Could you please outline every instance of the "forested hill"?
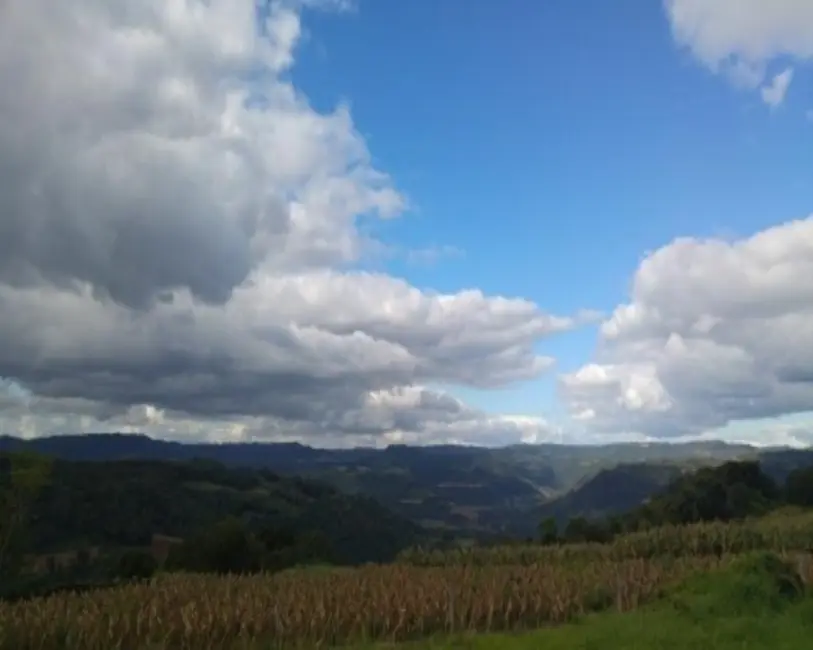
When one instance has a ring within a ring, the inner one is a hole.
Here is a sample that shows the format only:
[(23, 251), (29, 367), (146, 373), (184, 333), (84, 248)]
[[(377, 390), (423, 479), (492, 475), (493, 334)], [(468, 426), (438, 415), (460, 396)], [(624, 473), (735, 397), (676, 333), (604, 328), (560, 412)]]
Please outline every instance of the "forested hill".
[[(104, 461), (125, 459), (186, 460), (208, 458), (230, 466), (269, 468), (282, 473), (300, 474), (340, 467), (364, 467), (376, 470), (393, 466), (410, 467), (437, 479), (440, 474), (447, 476), (458, 467), (490, 468), (503, 474), (532, 479), (539, 485), (558, 490), (571, 489), (581, 480), (602, 468), (627, 463), (705, 461), (712, 463), (761, 455), (763, 451), (747, 445), (711, 441), (680, 443), (621, 443), (595, 446), (555, 444), (515, 445), (499, 448), (485, 448), (449, 445), (412, 446), (395, 444), (384, 448), (321, 449), (297, 443), (255, 442), (211, 443), (183, 443), (152, 438), (142, 434), (94, 433), (90, 434), (67, 434), (28, 439), (0, 434), (0, 451), (29, 450), (68, 460)], [(780, 450), (794, 455), (796, 450)]]
[(125, 460), (189, 462), (193, 459), (210, 459), (255, 476), (261, 469), (326, 482), (344, 494), (369, 496), (397, 515), (439, 535), (485, 539), (534, 536), (539, 520), (551, 516), (561, 523), (576, 517), (596, 518), (620, 514), (641, 505), (682, 472), (735, 460), (759, 459), (766, 473), (779, 482), (796, 467), (813, 463), (813, 450), (765, 450), (713, 441), (681, 444), (618, 444), (601, 446), (523, 445), (495, 449), (445, 445), (422, 447), (394, 445), (384, 449), (318, 449), (295, 443), (182, 443), (159, 440), (136, 434), (89, 434), (56, 436), (29, 440), (0, 436), (0, 450), (28, 450), (67, 460), (105, 462)]
[(668, 525), (681, 525), (707, 521), (728, 521), (764, 515), (772, 511), (790, 506), (806, 508), (813, 507), (813, 466), (799, 466), (787, 472), (782, 472), (780, 477), (772, 476), (759, 461), (727, 462), (717, 467), (708, 467), (682, 475), (645, 503), (616, 519), (615, 525), (627, 530), (635, 530), (644, 527)]
[(681, 462), (624, 463), (602, 470), (584, 480), (571, 490), (543, 504), (539, 510), (541, 519), (553, 517), (560, 524), (575, 517), (593, 519), (610, 517), (636, 510), (652, 499), (671, 508), (690, 493), (709, 494), (720, 485), (728, 486), (750, 480), (744, 475), (731, 474), (734, 468), (758, 468), (765, 479), (780, 484), (795, 470), (813, 465), (813, 450), (767, 450), (749, 460), (708, 465), (701, 459), (685, 459)]
[(569, 492), (542, 505), (539, 512), (542, 519), (552, 517), (560, 524), (574, 517), (582, 517), (590, 519), (602, 518), (627, 512), (641, 505), (654, 495), (665, 488), (685, 471), (690, 471), (676, 464), (656, 463), (634, 463), (601, 470)]
[[(680, 444), (655, 443), (639, 444), (628, 443), (599, 446), (547, 444), (486, 448), (446, 445), (419, 447), (393, 445), (383, 449), (318, 449), (295, 443), (180, 443), (149, 438), (143, 434), (108, 434), (61, 435), (29, 440), (0, 436), (0, 450), (27, 450), (75, 461), (109, 461), (127, 459), (188, 461), (195, 458), (208, 458), (232, 467), (270, 469), (281, 474), (322, 480), (347, 493), (371, 496), (394, 512), (423, 526), (452, 535), (487, 538), (493, 536), (525, 537), (534, 534), (540, 505), (577, 487), (598, 473), (621, 464), (664, 463), (696, 465), (720, 463), (732, 459), (758, 456), (758, 449), (714, 441)], [(627, 509), (636, 503), (639, 496), (660, 487), (662, 483), (622, 476), (627, 496), (622, 500), (604, 498), (620, 491), (614, 489), (613, 476), (607, 476), (611, 487), (597, 495), (602, 503), (590, 503), (591, 499), (576, 499), (577, 511), (593, 514)], [(569, 509), (563, 516), (575, 514)]]
[[(704, 467), (694, 471), (680, 471), (678, 476), (643, 502), (624, 512), (612, 512), (604, 516), (591, 516), (575, 509), (570, 517), (560, 517), (560, 510), (543, 510), (538, 532), (542, 544), (555, 544), (563, 542), (595, 542), (606, 543), (623, 534), (659, 527), (680, 526), (704, 522), (728, 522), (801, 509), (813, 508), (813, 466), (798, 466), (788, 471), (788, 463), (783, 463), (780, 471), (773, 465), (774, 476), (767, 472), (760, 461), (731, 461), (715, 467)], [(653, 477), (639, 471), (629, 474), (629, 467), (623, 472), (609, 471), (609, 478), (596, 481), (596, 489), (582, 495), (587, 502), (592, 494), (593, 503), (603, 502), (596, 495), (600, 486), (610, 490), (610, 480), (616, 484), (625, 474), (631, 481), (632, 494)], [(603, 500), (616, 508), (620, 499), (615, 501), (608, 499)]]
[(348, 563), (390, 560), (403, 548), (421, 542), (424, 534), (419, 526), (393, 513), (371, 498), (346, 495), (321, 482), (280, 476), (268, 470), (232, 469), (212, 461), (168, 461), (132, 460), (97, 463), (57, 459), (52, 463), (47, 484), (34, 503), (28, 541), (31, 552), (42, 552), (81, 546), (146, 546), (154, 533), (186, 538), (231, 516), (246, 519), (255, 528), (273, 528), (295, 534), (317, 533), (325, 537), (337, 562)]

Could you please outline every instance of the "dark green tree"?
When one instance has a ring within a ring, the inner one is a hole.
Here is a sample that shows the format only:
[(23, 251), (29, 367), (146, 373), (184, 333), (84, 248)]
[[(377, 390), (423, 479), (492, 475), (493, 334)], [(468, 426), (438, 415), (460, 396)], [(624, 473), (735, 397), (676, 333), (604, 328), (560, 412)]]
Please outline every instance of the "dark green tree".
[(567, 542), (574, 543), (587, 542), (589, 523), (585, 517), (574, 517), (569, 519), (564, 530), (564, 537)]
[(151, 577), (155, 572), (157, 567), (155, 558), (147, 551), (133, 549), (125, 551), (120, 555), (116, 564), (115, 571), (116, 577), (126, 580), (146, 579)]
[(592, 520), (582, 517), (574, 517), (569, 520), (565, 528), (564, 535), (564, 540), (569, 543), (583, 543), (587, 542), (598, 543), (606, 543), (612, 540), (612, 533), (607, 522), (600, 520)]
[(788, 476), (784, 488), (784, 498), (787, 503), (803, 507), (813, 507), (813, 467), (807, 467), (793, 470)]
[(23, 556), (27, 547), (27, 532), (32, 507), (41, 490), (49, 481), (52, 462), (48, 457), (29, 452), (14, 452), (0, 455), (0, 577), (10, 577), (17, 574), (22, 566)]
[(249, 530), (243, 521), (235, 517), (229, 517), (172, 549), (167, 560), (167, 569), (218, 573), (223, 574), (234, 573), (238, 574), (256, 572), (261, 568), (265, 550), (262, 544)]
[(547, 517), (541, 521), (538, 527), (538, 534), (541, 545), (553, 545), (559, 543), (560, 539), (559, 536), (558, 525), (555, 517)]

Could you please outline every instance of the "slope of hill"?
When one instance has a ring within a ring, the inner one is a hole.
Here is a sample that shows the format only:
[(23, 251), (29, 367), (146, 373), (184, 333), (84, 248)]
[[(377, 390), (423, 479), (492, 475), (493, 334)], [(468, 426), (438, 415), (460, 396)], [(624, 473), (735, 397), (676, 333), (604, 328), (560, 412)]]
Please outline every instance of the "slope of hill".
[(602, 470), (570, 491), (542, 505), (539, 511), (540, 519), (552, 517), (561, 523), (573, 517), (584, 517), (590, 519), (602, 518), (620, 514), (638, 507), (681, 475), (687, 469), (677, 464), (659, 463), (637, 463), (633, 464), (622, 464), (612, 468)]
[(232, 469), (211, 461), (183, 461), (126, 460), (105, 463), (57, 460), (52, 465), (48, 484), (36, 500), (32, 513), (29, 546), (33, 552), (45, 552), (83, 545), (109, 547), (147, 545), (153, 533), (187, 537), (230, 516), (240, 516), (258, 527), (269, 526), (298, 533), (318, 532), (325, 536), (339, 562), (389, 561), (400, 549), (423, 540), (424, 532), (416, 524), (393, 513), (371, 498), (345, 495), (326, 484), (298, 478), (281, 477), (268, 470)]
[[(382, 449), (318, 449), (295, 443), (188, 444), (158, 440), (135, 434), (91, 434), (57, 436), (28, 440), (0, 436), (0, 449), (28, 449), (74, 461), (109, 461), (127, 459), (188, 461), (197, 458), (215, 460), (231, 467), (266, 468), (284, 475), (295, 475), (323, 480), (346, 493), (371, 496), (393, 511), (426, 527), (477, 536), (533, 534), (540, 505), (564, 494), (602, 471), (621, 464), (644, 463), (691, 465), (714, 465), (733, 459), (758, 457), (758, 450), (749, 446), (710, 442), (679, 444), (658, 443), (593, 446), (548, 444), (511, 446), (495, 449), (445, 445), (422, 447), (395, 445)], [(613, 498), (591, 488), (577, 497), (559, 503), (560, 516), (616, 510)], [(647, 491), (644, 481), (629, 489), (630, 497), (614, 499), (625, 504), (636, 500)], [(794, 451), (782, 451), (775, 462), (779, 471), (791, 466)], [(597, 494), (602, 502), (591, 504), (588, 494)], [(625, 485), (638, 479), (625, 477)]]
[(728, 462), (716, 467), (707, 467), (682, 475), (657, 494), (645, 504), (623, 516), (627, 527), (634, 529), (642, 524), (649, 525), (682, 524), (716, 520), (725, 521), (763, 514), (787, 503), (783, 490), (779, 483), (763, 470), (759, 461)]
[(172, 460), (211, 459), (233, 467), (267, 468), (285, 475), (295, 475), (323, 480), (346, 493), (373, 497), (395, 512), (430, 528), (457, 531), (464, 530), (476, 535), (515, 530), (529, 512), (542, 500), (546, 490), (554, 490), (555, 475), (549, 464), (541, 462), (519, 470), (512, 464), (492, 455), (490, 450), (459, 446), (412, 447), (396, 445), (383, 449), (358, 449), (334, 450), (316, 449), (297, 444), (251, 443), (215, 444), (184, 444), (152, 439), (142, 435), (96, 434), (61, 436), (29, 440), (6, 437), (0, 438), (0, 450), (29, 450), (76, 461), (106, 461), (128, 459)]
[(813, 449), (772, 449), (764, 452), (759, 456), (760, 464), (764, 472), (776, 481), (783, 482), (791, 472), (798, 469), (813, 466)]
[(496, 451), (501, 457), (509, 457), (512, 464), (523, 466), (540, 462), (545, 462), (555, 469), (556, 487), (561, 493), (576, 488), (582, 482), (602, 470), (622, 464), (655, 463), (690, 464), (694, 466), (713, 465), (728, 461), (757, 457), (761, 453), (757, 448), (740, 444), (731, 444), (720, 441), (703, 441), (682, 443), (653, 442), (649, 443), (619, 443), (603, 445), (572, 445), (550, 444), (512, 446)]

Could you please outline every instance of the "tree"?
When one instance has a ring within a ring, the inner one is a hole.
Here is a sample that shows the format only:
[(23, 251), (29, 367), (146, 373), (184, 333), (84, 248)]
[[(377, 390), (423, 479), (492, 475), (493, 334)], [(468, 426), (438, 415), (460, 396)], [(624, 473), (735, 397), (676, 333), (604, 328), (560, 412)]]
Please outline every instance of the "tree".
[(142, 579), (150, 578), (155, 573), (157, 566), (156, 561), (152, 555), (148, 552), (141, 550), (132, 549), (122, 553), (116, 564), (115, 572), (117, 577), (127, 580)]
[(14, 575), (20, 570), (26, 546), (26, 536), (32, 505), (42, 489), (49, 482), (52, 463), (51, 459), (31, 452), (12, 452), (0, 455), (0, 576), (7, 577)]
[(582, 517), (573, 517), (568, 520), (565, 528), (564, 535), (567, 542), (573, 543), (586, 542), (587, 540), (587, 531), (589, 524), (586, 518)]
[(557, 522), (555, 517), (547, 517), (540, 522), (538, 529), (539, 536), (541, 544), (546, 545), (553, 545), (560, 542)]
[(585, 542), (602, 543), (606, 543), (612, 540), (612, 534), (607, 523), (600, 521), (592, 521), (584, 517), (573, 517), (568, 522), (565, 529), (564, 534), (565, 541), (569, 543), (581, 543)]
[(813, 507), (813, 467), (806, 467), (792, 471), (787, 477), (784, 490), (784, 496), (787, 503), (794, 505), (805, 507)]
[(243, 521), (236, 517), (228, 517), (194, 537), (171, 549), (166, 566), (169, 570), (186, 570), (200, 572), (211, 572), (223, 574), (233, 573), (237, 574), (254, 572), (261, 569), (264, 547), (248, 529)]

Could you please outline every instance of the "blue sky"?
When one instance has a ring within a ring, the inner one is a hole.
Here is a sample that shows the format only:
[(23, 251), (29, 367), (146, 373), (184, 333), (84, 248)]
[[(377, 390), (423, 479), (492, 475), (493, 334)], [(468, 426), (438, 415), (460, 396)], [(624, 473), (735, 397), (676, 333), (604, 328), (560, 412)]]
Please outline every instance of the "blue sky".
[[(759, 96), (716, 75), (676, 42), (663, 4), (641, 0), (476, 3), (459, 0), (396, 2), (362, 0), (352, 15), (308, 14), (304, 22), (308, 33), (292, 77), (320, 110), (346, 100), (378, 166), (389, 173), (415, 207), (398, 220), (376, 224), (376, 235), (394, 246), (418, 249), (428, 246), (452, 246), (463, 252), (425, 265), (390, 259), (385, 268), (419, 286), (448, 292), (475, 286), (487, 293), (526, 297), (555, 314), (569, 314), (586, 307), (607, 312), (627, 299), (631, 278), (643, 255), (681, 236), (738, 238), (810, 212), (813, 205), (813, 123), (804, 118), (813, 101), (810, 70), (798, 73), (781, 106), (773, 110)], [(452, 391), (493, 412), (558, 413), (554, 373), (535, 381), (495, 392), (452, 387)], [(544, 341), (539, 350), (556, 357), (561, 371), (570, 372), (589, 360), (596, 343), (596, 328), (588, 327)], [(771, 60), (768, 73), (781, 71), (786, 59)]]

